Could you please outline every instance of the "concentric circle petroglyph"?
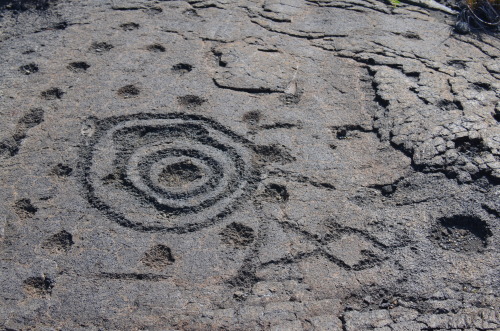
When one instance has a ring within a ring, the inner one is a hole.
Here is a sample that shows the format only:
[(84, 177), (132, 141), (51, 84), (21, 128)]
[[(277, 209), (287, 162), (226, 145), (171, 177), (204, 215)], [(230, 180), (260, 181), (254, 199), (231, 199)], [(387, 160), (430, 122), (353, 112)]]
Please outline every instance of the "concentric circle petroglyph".
[(172, 113), (170, 114), (140, 114), (107, 118), (94, 121), (94, 132), (86, 141), (82, 158), (82, 177), (86, 195), (90, 203), (113, 220), (124, 226), (144, 231), (170, 231), (180, 233), (197, 230), (215, 223), (233, 210), (243, 198), (249, 196), (257, 185), (259, 174), (252, 161), (254, 150), (252, 143), (212, 120), (200, 116)]

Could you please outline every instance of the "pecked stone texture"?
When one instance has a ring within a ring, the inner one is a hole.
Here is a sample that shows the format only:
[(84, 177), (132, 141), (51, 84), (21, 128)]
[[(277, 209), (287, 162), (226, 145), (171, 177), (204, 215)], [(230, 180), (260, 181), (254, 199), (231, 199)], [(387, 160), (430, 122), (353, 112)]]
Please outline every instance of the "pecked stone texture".
[(6, 329), (53, 328), (76, 329), (261, 330), (495, 330), (499, 328), (498, 263), (500, 202), (499, 43), (496, 37), (452, 34), (452, 1), (404, 1), (397, 7), (375, 0), (281, 0), (81, 1), (27, 2), (24, 7), (2, 6), (0, 44), (0, 185), (1, 327)]

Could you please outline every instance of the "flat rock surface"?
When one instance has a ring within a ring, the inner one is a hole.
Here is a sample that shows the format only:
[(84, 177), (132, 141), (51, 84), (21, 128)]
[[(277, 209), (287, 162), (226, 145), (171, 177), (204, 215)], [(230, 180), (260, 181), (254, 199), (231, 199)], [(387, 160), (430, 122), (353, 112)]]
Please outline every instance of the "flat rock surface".
[(279, 330), (499, 330), (500, 142), (500, 40), (492, 35), (453, 34), (454, 16), (436, 7), (428, 8), (413, 0), (394, 7), (381, 0), (194, 0), (184, 1), (50, 1), (47, 8), (3, 9), (0, 25), (0, 327), (10, 330), (42, 329)]

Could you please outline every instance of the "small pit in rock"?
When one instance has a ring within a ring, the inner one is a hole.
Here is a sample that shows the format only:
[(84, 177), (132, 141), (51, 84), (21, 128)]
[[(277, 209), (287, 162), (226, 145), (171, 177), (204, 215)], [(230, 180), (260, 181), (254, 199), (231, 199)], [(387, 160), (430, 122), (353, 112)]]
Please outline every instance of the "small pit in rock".
[(115, 183), (120, 183), (124, 182), (125, 178), (125, 176), (121, 171), (117, 171), (117, 172), (110, 174), (109, 174), (102, 178), (103, 183), (106, 185), (112, 184)]
[(33, 205), (30, 199), (25, 198), (19, 200), (14, 204), (14, 208), (16, 212), (20, 217), (25, 218), (33, 216), (38, 210), (38, 208)]
[(285, 164), (290, 162), (295, 161), (295, 158), (288, 152), (284, 146), (274, 145), (256, 145), (254, 149), (260, 162), (273, 162)]
[(296, 104), (299, 103), (301, 96), (298, 94), (285, 93), (280, 96), (280, 100), (286, 105)]
[(450, 60), (449, 62), (448, 60), (448, 65), (450, 65), (456, 68), (457, 69), (466, 69), (467, 66), (465, 61), (461, 60)]
[(85, 72), (90, 66), (88, 63), (80, 61), (81, 62), (73, 62), (68, 65), (67, 68), (72, 71), (78, 73)]
[(404, 33), (403, 32), (402, 36), (408, 39), (421, 40), (423, 39), (416, 33), (414, 32), (408, 31)]
[(272, 183), (268, 185), (267, 185), (265, 189), (265, 191), (263, 195), (266, 200), (271, 201), (284, 202), (288, 201), (289, 197), (289, 194), (285, 186), (278, 184)]
[(474, 139), (467, 136), (465, 137), (458, 138), (454, 140), (455, 148), (461, 153), (470, 157), (474, 157), (479, 155), (482, 152), (487, 150), (486, 146), (483, 144), (483, 140), (479, 138)]
[(64, 21), (60, 21), (62, 22), (59, 22), (53, 25), (53, 28), (59, 30), (64, 30), (69, 26), (68, 22)]
[(472, 88), (479, 92), (486, 91), (492, 91), (493, 89), (494, 88), (490, 85), (492, 84), (481, 82), (477, 82), (472, 84)]
[(193, 164), (189, 161), (182, 161), (182, 162), (171, 164), (165, 167), (159, 176), (158, 181), (162, 184), (166, 186), (173, 187), (180, 187), (188, 184), (194, 181), (203, 177), (203, 173), (200, 168)]
[(240, 223), (232, 222), (234, 223), (229, 224), (225, 229), (220, 232), (221, 239), (224, 243), (234, 247), (239, 248), (245, 247), (249, 245), (254, 241), (255, 237), (254, 230), (250, 227), (247, 226)]
[(189, 17), (199, 17), (199, 15), (195, 9), (186, 9), (186, 10), (182, 12), (185, 15)]
[(110, 51), (114, 46), (106, 42), (95, 42), (91, 44), (90, 49), (90, 50), (95, 52), (98, 53), (107, 52), (105, 51)]
[(166, 50), (166, 48), (160, 44), (156, 43), (157, 44), (154, 44), (147, 46), (147, 49), (152, 52), (165, 52)]
[(493, 117), (496, 121), (500, 122), (500, 111), (493, 113)]
[(410, 79), (412, 81), (418, 83), (418, 82), (420, 78), (420, 72), (412, 71), (408, 72), (405, 72), (406, 77)]
[(72, 234), (64, 230), (55, 234), (48, 238), (43, 242), (42, 247), (52, 252), (65, 252), (69, 251), (71, 247), (74, 243)]
[(175, 261), (170, 248), (165, 245), (160, 244), (154, 246), (146, 252), (141, 260), (142, 263), (149, 267), (157, 269), (162, 269), (168, 265), (174, 263)]
[(463, 110), (463, 106), (461, 102), (457, 100), (452, 101), (444, 99), (441, 100), (437, 102), (437, 106), (441, 109), (446, 111), (457, 110)]
[(180, 74), (184, 74), (192, 71), (193, 67), (192, 65), (185, 63), (179, 63), (172, 66), (172, 71), (176, 72)]
[(55, 166), (52, 169), (50, 173), (50, 174), (61, 177), (65, 177), (70, 176), (73, 170), (72, 168), (66, 165), (60, 163)]
[(122, 87), (117, 91), (118, 95), (124, 98), (130, 98), (137, 97), (140, 93), (140, 89), (133, 85), (127, 85)]
[[(256, 284), (259, 280), (256, 274), (256, 268), (254, 264), (250, 263), (246, 263), (238, 272), (236, 276), (232, 279), (227, 282), (235, 288), (246, 289), (250, 288)], [(237, 291), (236, 296), (243, 299), (247, 295), (243, 292)]]
[(0, 155), (11, 156), (11, 157), (15, 155), (19, 152), (19, 144), (15, 139), (15, 138), (10, 137), (0, 141)]
[(125, 31), (130, 31), (138, 29), (140, 26), (139, 24), (132, 22), (128, 22), (130, 23), (124, 23), (120, 25), (120, 28)]
[(30, 63), (19, 67), (19, 71), (24, 74), (27, 75), (31, 75), (29, 74), (35, 73), (39, 71), (39, 67), (34, 63)]
[(64, 93), (61, 89), (57, 88), (54, 87), (41, 93), (41, 97), (46, 100), (52, 100), (61, 99), (65, 92)]
[(20, 119), (18, 123), (20, 128), (21, 127), (27, 129), (32, 128), (42, 123), (44, 117), (44, 113), (43, 109), (39, 108), (34, 108), (32, 109), (31, 109), (23, 115)]
[(178, 97), (178, 102), (182, 105), (189, 107), (194, 107), (199, 106), (206, 102), (206, 99), (200, 97), (195, 95), (184, 95), (186, 96), (182, 96)]
[(432, 231), (431, 238), (442, 248), (446, 250), (452, 250), (458, 252), (463, 252), (480, 251), (487, 246), (487, 238), (491, 236), (492, 233), (486, 222), (475, 216), (463, 215), (456, 215), (449, 217), (444, 217), (438, 220), (438, 222)]
[(342, 140), (354, 138), (358, 138), (359, 136), (359, 132), (365, 132), (369, 131), (367, 130), (362, 127), (358, 125), (344, 125), (346, 126), (333, 127), (332, 130), (334, 133), (337, 139)]
[(337, 131), (336, 135), (337, 139), (344, 140), (342, 139), (347, 139), (347, 130), (343, 129), (342, 129), (338, 131)]
[(385, 184), (381, 185), (373, 185), (369, 187), (379, 190), (382, 195), (388, 197), (392, 196), (395, 192), (397, 188), (397, 185), (395, 184)]
[(242, 119), (245, 122), (249, 125), (253, 126), (258, 124), (261, 118), (261, 113), (258, 111), (251, 111), (244, 114)]
[(48, 277), (43, 276), (41, 277), (30, 277), (23, 281), (23, 285), (24, 283), (24, 288), (28, 294), (41, 296), (50, 295), (54, 286), (54, 281)]

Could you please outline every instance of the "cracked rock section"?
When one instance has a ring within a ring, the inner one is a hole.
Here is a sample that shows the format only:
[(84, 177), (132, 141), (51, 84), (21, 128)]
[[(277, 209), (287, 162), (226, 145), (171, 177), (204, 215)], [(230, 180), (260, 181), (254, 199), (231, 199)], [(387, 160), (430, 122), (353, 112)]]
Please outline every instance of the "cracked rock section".
[(295, 76), (298, 64), (291, 55), (284, 54), (275, 48), (249, 44), (240, 42), (230, 44), (215, 48), (214, 53), (219, 59), (218, 65), (221, 67), (216, 70), (214, 77), (214, 82), (220, 87), (252, 93), (259, 93), (284, 92), (287, 87)]
[(145, 0), (0, 1), (0, 27), (0, 250), (0, 329), (205, 330), (383, 330), (500, 330), (499, 310), (500, 186), (500, 42), (494, 35), (452, 35), (453, 1), (402, 0), (398, 6), (379, 0), (220, 0), (154, 1)]

